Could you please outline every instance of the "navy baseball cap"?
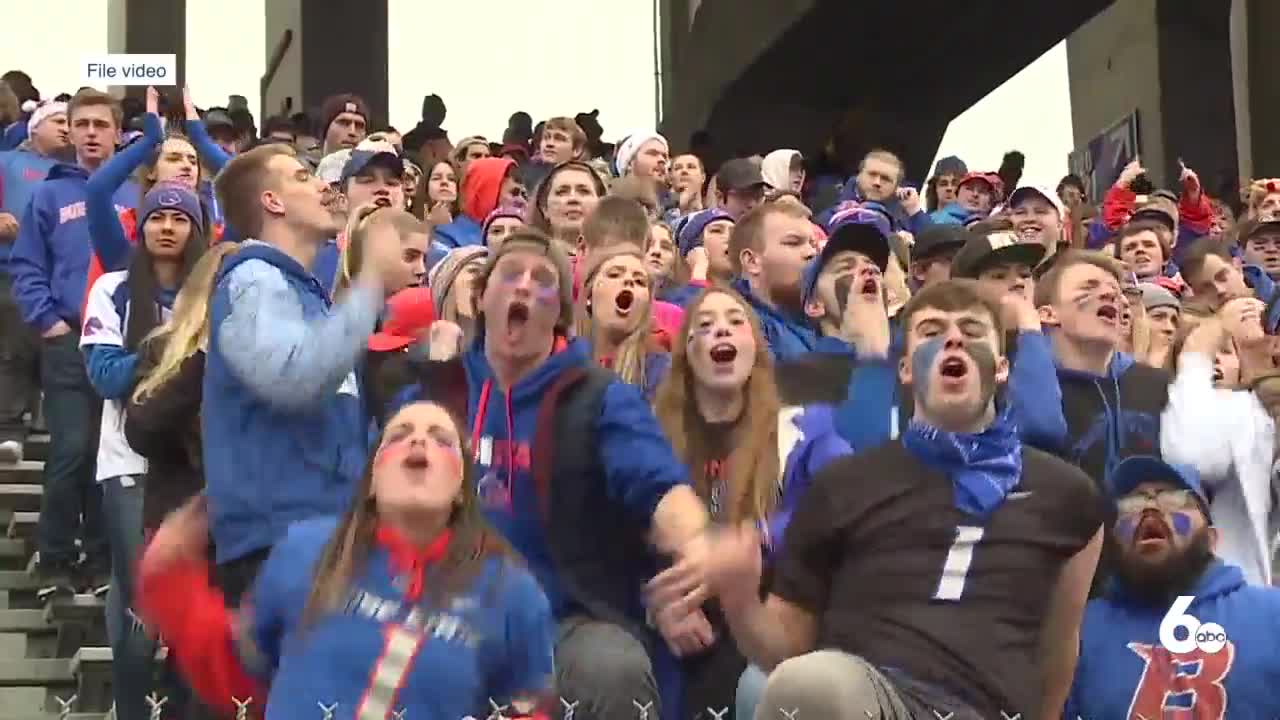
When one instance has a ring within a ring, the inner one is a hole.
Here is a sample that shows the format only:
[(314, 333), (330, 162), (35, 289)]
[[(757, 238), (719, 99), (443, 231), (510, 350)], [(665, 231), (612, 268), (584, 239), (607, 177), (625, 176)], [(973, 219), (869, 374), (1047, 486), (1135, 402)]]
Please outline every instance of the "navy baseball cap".
[(1198, 471), (1189, 465), (1169, 463), (1157, 457), (1151, 456), (1133, 456), (1122, 461), (1111, 472), (1110, 481), (1113, 497), (1118, 498), (1130, 494), (1139, 485), (1145, 482), (1164, 482), (1192, 492), (1199, 501), (1206, 518), (1209, 519), (1209, 499), (1201, 483)]
[(869, 257), (883, 273), (887, 267), (891, 251), (889, 238), (892, 232), (888, 216), (872, 208), (856, 206), (840, 211), (832, 217), (827, 226), (828, 239), (819, 255), (810, 261), (804, 272), (802, 290), (802, 301), (807, 303), (812, 297), (822, 268), (837, 254), (844, 251), (856, 251)]
[(364, 140), (352, 150), (350, 155), (343, 167), (339, 182), (345, 184), (348, 179), (363, 172), (374, 163), (378, 162), (392, 171), (403, 173), (404, 169), (404, 161), (393, 145), (385, 141), (376, 141)]
[(733, 217), (719, 207), (695, 212), (685, 217), (678, 223), (677, 236), (678, 249), (681, 257), (685, 257), (691, 250), (702, 246), (702, 235), (707, 226), (716, 221), (725, 220), (733, 222)]

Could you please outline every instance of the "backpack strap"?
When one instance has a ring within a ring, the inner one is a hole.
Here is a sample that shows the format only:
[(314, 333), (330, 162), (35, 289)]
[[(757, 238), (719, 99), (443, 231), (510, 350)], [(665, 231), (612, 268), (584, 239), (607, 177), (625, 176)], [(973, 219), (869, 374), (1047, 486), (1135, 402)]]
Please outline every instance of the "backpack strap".
[(532, 473), (544, 523), (549, 520), (549, 505), (551, 476), (554, 470), (557, 452), (563, 441), (557, 434), (557, 415), (562, 405), (560, 397), (588, 376), (588, 369), (583, 367), (572, 367), (561, 373), (544, 394), (537, 409), (535, 433), (531, 450)]

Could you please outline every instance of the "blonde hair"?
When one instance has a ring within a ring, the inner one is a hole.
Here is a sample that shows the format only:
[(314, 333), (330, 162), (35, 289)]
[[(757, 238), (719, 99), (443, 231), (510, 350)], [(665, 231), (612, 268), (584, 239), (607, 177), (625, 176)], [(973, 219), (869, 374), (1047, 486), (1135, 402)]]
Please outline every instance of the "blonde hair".
[[(618, 344), (616, 353), (611, 361), (611, 369), (626, 383), (642, 388), (646, 388), (646, 359), (651, 346), (652, 319), (656, 288), (650, 283), (650, 296), (638, 327)], [(592, 287), (599, 270), (608, 263), (620, 257), (633, 257), (639, 259), (643, 267), (643, 254), (638, 248), (624, 244), (593, 250), (589, 255), (576, 305), (575, 335), (594, 340), (593, 325), (589, 309), (592, 295)], [(598, 364), (604, 359), (593, 349), (593, 358)]]
[(346, 241), (341, 250), (336, 276), (333, 285), (333, 295), (335, 299), (343, 297), (362, 268), (363, 246), (373, 228), (390, 224), (401, 237), (412, 234), (428, 234), (427, 226), (411, 213), (401, 208), (388, 207), (369, 203), (359, 207), (350, 214), (344, 234)]
[(195, 264), (176, 296), (171, 317), (145, 337), (142, 344), (143, 348), (159, 348), (159, 358), (150, 372), (137, 383), (131, 400), (136, 403), (144, 402), (153, 392), (177, 374), (183, 362), (197, 351), (207, 348), (210, 333), (209, 302), (224, 258), (237, 252), (239, 247), (238, 243), (222, 242), (211, 246)]

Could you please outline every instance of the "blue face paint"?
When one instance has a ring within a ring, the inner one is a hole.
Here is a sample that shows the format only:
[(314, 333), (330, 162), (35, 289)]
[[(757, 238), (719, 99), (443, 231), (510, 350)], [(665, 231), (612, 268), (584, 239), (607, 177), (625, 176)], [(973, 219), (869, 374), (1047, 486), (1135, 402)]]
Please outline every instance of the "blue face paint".
[(1176, 534), (1183, 537), (1190, 535), (1192, 530), (1192, 519), (1187, 513), (1179, 511), (1170, 513), (1170, 517), (1172, 522), (1172, 526)]
[(945, 341), (940, 335), (926, 340), (917, 347), (911, 358), (914, 392), (916, 398), (924, 398), (928, 396), (932, 375), (932, 370), (937, 356), (944, 347)]
[(1121, 516), (1116, 522), (1115, 529), (1116, 537), (1123, 545), (1127, 545), (1131, 544), (1136, 533), (1140, 517), (1139, 513)]

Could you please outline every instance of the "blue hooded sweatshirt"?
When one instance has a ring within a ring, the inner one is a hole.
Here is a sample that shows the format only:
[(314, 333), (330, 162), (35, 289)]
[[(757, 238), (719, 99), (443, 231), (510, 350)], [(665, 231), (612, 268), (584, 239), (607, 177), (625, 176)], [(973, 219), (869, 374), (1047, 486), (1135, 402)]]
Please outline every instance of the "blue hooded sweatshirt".
[(947, 224), (966, 225), (979, 214), (964, 208), (957, 202), (953, 202), (933, 213), (929, 216), (933, 224)]
[[(50, 170), (57, 162), (52, 158), (38, 154), (30, 148), (22, 147), (17, 149), (0, 153), (0, 213), (12, 214), (20, 222), (37, 186), (44, 181)], [(13, 242), (0, 243), (0, 266), (7, 262)]]
[[(587, 342), (574, 339), (506, 393), (495, 382), (480, 339), (463, 356), (468, 386), (468, 425), (478, 482), (477, 490), (489, 520), (524, 558), (546, 593), (556, 619), (562, 619), (578, 610), (559, 580), (549, 548), (532, 473), (532, 453), (537, 415), (542, 397), (564, 370), (591, 364)], [(611, 501), (622, 504), (642, 527), (647, 527), (660, 499), (671, 489), (687, 483), (687, 472), (675, 456), (654, 415), (636, 387), (617, 380), (605, 389), (601, 414), (596, 424), (596, 447), (605, 476), (598, 480), (606, 484)], [(641, 584), (650, 568), (635, 568), (637, 611)]]
[(1068, 430), (1053, 452), (1082, 468), (1110, 495), (1108, 478), (1112, 468), (1125, 458), (1135, 455), (1159, 455), (1160, 416), (1167, 404), (1170, 376), (1166, 371), (1136, 362), (1132, 356), (1115, 352), (1104, 377), (1060, 367), (1057, 372), (1062, 401), (1061, 406)]
[(761, 324), (761, 328), (773, 358), (777, 361), (785, 360), (814, 350), (818, 341), (818, 334), (804, 317), (787, 314), (763, 302), (752, 293), (749, 283), (743, 278), (737, 278), (732, 283), (732, 288), (743, 296), (755, 312)]
[(427, 261), (428, 269), (452, 250), (461, 247), (485, 245), (484, 238), (481, 225), (465, 214), (460, 214), (452, 222), (434, 227), (432, 238), (429, 244)]
[(211, 528), (220, 565), (275, 544), (292, 522), (320, 515), (344, 512), (368, 455), (367, 427), (355, 370), (384, 302), (380, 292), (356, 285), (342, 304), (334, 306), (311, 273), (277, 248), (259, 241), (245, 241), (240, 251), (226, 260), (210, 302), (211, 333), (203, 383), (202, 427)]
[[(50, 171), (47, 180), (37, 187), (20, 222), (19, 233), (9, 259), (8, 268), (14, 283), (14, 296), (26, 323), (43, 332), (61, 320), (78, 329), (81, 310), (86, 295), (91, 246), (86, 200), (87, 170), (77, 165), (57, 164)], [(134, 183), (126, 183), (115, 192), (114, 199), (118, 212), (134, 207), (140, 195)]]
[(1229, 718), (1233, 720), (1275, 720), (1280, 714), (1280, 652), (1280, 589), (1247, 585), (1239, 568), (1215, 559), (1190, 593), (1196, 598), (1184, 613), (1203, 623), (1217, 623), (1228, 637), (1226, 646), (1213, 653), (1197, 648), (1178, 656), (1163, 647), (1158, 631), (1169, 608), (1143, 606), (1114, 583), (1107, 596), (1088, 603), (1081, 627), (1081, 646), (1072, 689), (1063, 718), (1132, 720), (1138, 718)]

